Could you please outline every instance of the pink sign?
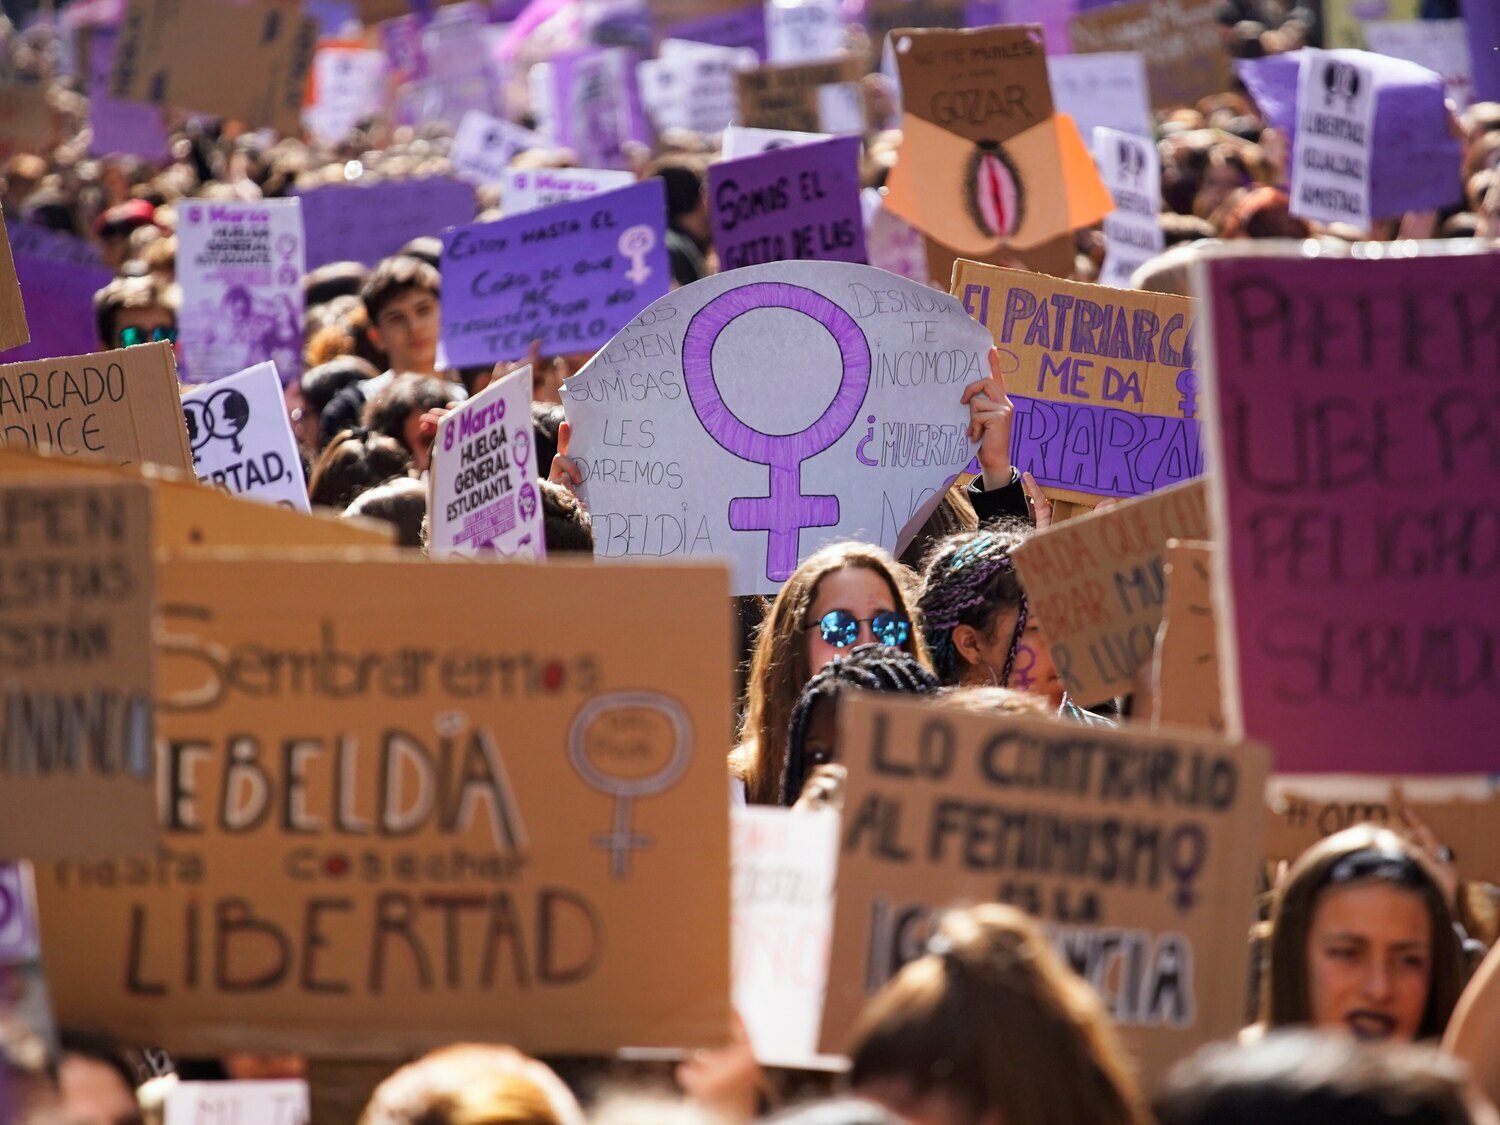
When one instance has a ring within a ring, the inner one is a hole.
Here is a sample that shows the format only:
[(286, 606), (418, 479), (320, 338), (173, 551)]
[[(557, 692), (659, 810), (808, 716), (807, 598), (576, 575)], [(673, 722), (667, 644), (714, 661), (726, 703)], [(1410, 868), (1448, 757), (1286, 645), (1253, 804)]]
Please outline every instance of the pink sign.
[(1215, 350), (1208, 422), (1218, 522), (1228, 550), (1219, 578), (1220, 646), (1231, 716), (1237, 706), (1245, 734), (1272, 746), (1277, 771), (1432, 774), (1493, 771), (1498, 764), (1492, 725), (1500, 683), (1500, 602), (1494, 591), (1500, 560), (1500, 415), (1500, 254), (1445, 254), (1414, 258), (1315, 260), (1271, 256), (1208, 260), (1207, 289)]

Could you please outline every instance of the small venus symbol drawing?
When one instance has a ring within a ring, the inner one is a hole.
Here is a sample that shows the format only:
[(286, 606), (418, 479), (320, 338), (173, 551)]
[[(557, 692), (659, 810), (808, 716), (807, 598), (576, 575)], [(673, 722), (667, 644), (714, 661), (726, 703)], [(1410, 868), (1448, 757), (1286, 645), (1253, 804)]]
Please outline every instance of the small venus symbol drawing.
[(1190, 369), (1181, 371), (1174, 385), (1182, 396), (1179, 402), (1179, 407), (1184, 418), (1191, 419), (1196, 416), (1196, 404), (1198, 389), (1198, 378), (1195, 371)]
[(617, 245), (618, 251), (631, 261), (631, 268), (625, 273), (625, 277), (637, 285), (643, 284), (652, 274), (652, 269), (645, 264), (645, 256), (656, 246), (657, 238), (654, 230), (648, 225), (638, 225), (626, 229), (620, 236)]
[[(833, 495), (803, 495), (801, 481), (801, 463), (831, 447), (850, 429), (865, 399), (871, 376), (871, 356), (868, 342), (856, 321), (833, 301), (807, 288), (778, 282), (760, 282), (733, 289), (709, 301), (689, 322), (682, 348), (684, 378), (693, 409), (715, 443), (740, 458), (770, 468), (768, 495), (732, 498), (728, 511), (730, 528), (737, 531), (760, 530), (768, 531), (766, 576), (773, 582), (786, 581), (798, 563), (800, 530), (837, 525), (840, 517), (839, 500)], [(734, 414), (724, 402), (713, 373), (713, 348), (721, 333), (739, 316), (761, 309), (784, 309), (810, 317), (830, 333), (839, 348), (841, 371), (837, 392), (823, 413), (803, 429), (788, 434), (768, 434), (751, 427)]]

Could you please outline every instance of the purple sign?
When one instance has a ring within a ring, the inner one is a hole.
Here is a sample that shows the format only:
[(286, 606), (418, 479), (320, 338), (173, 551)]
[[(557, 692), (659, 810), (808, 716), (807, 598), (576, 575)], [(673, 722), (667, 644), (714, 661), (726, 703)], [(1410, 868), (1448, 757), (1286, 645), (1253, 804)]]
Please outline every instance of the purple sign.
[(775, 149), (756, 155), (709, 166), (710, 223), (723, 270), (784, 260), (824, 260), (865, 264), (867, 260), (858, 169), (860, 137), (850, 136), (809, 144)]
[(551, 60), (552, 110), (548, 124), (555, 143), (576, 153), (582, 166), (594, 168), (630, 168), (625, 146), (631, 141), (650, 143), (651, 135), (640, 100), (636, 71), (637, 56), (627, 48), (599, 48), (557, 55)]
[(670, 271), (665, 244), (665, 188), (658, 178), (631, 186), (493, 222), (461, 227), (445, 235), (441, 268), (444, 281), (442, 338), (449, 362), (457, 366), (488, 364), (523, 357), (532, 341), (540, 339), (544, 355), (595, 351), (670, 287)]
[(753, 49), (761, 61), (765, 61), (768, 53), (764, 5), (756, 4), (748, 7), (706, 15), (660, 28), (661, 38), (681, 39), (724, 47)]
[(10, 227), (13, 258), (26, 309), (31, 341), (3, 353), (3, 362), (8, 363), (92, 353), (99, 350), (93, 313), (93, 294), (111, 281), (114, 273), (100, 263), (95, 249), (81, 240), (24, 223)]
[[(1342, 49), (1326, 52), (1330, 57), (1352, 56), (1375, 73), (1376, 89), (1370, 170), (1370, 213), (1373, 218), (1396, 217), (1406, 212), (1442, 208), (1456, 201), (1463, 194), (1458, 174), (1461, 157), (1461, 143), (1451, 136), (1443, 80), (1439, 75), (1413, 63), (1368, 52)], [(1236, 60), (1236, 71), (1269, 124), (1287, 134), (1289, 144), (1294, 143), (1298, 115), (1296, 101), (1302, 51), (1297, 51), (1256, 60)]]
[(335, 184), (294, 192), (302, 200), (308, 270), (334, 261), (355, 260), (371, 265), (392, 254), (415, 237), (439, 235), (445, 228), (472, 221), (476, 208), (473, 186), (446, 177), (349, 185)]
[(1462, 6), (1463, 16), (1468, 26), (1468, 41), (1471, 56), (1474, 86), (1473, 101), (1500, 101), (1500, 5), (1490, 0), (1467, 0)]
[(100, 28), (91, 33), (88, 50), (89, 117), (91, 130), (90, 153), (97, 156), (120, 154), (137, 156), (152, 161), (163, 161), (169, 156), (169, 137), (164, 125), (162, 108), (158, 106), (115, 99), (109, 96), (110, 74), (117, 35), (116, 30)]

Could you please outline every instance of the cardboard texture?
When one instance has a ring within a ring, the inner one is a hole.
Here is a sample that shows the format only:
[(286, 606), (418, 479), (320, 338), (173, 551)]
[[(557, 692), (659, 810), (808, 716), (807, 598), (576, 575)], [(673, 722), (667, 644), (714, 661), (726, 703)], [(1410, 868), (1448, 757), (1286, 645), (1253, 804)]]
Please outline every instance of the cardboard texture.
[(1494, 595), (1491, 530), (1500, 472), (1487, 435), (1500, 366), (1494, 295), (1500, 291), (1500, 254), (1463, 254), (1436, 242), (1416, 257), (1314, 261), (1281, 254), (1213, 259), (1200, 279), (1214, 349), (1204, 376), (1216, 530), (1227, 551), (1214, 575), (1221, 608), (1220, 656), (1229, 727), (1275, 746), (1279, 773), (1447, 774), (1495, 770), (1494, 740), (1475, 735), (1493, 726), (1500, 602)]
[(1032, 249), (1064, 232), (1096, 222), (1114, 206), (1071, 119), (1054, 113), (1040, 28), (1031, 25), (966, 31), (903, 29), (893, 33), (891, 43), (900, 73), (904, 111), (901, 153), (887, 180), (886, 206), (937, 241), (965, 256), (984, 258), (1006, 245)]
[(976, 714), (886, 696), (846, 691), (839, 701), (839, 758), (848, 770), (822, 1049), (842, 1051), (859, 1008), (925, 943), (937, 916), (946, 908), (1000, 900), (1025, 909), (1046, 925), (1060, 954), (1099, 992), (1149, 1083), (1204, 1042), (1232, 1037), (1243, 1023), (1247, 977), (1246, 935), (1252, 922), (1264, 819), (1263, 793), (1270, 757), (1264, 748), (1213, 739)]
[(1185, 727), (1223, 734), (1225, 729), (1217, 645), (1217, 615), (1212, 593), (1213, 543), (1170, 539), (1165, 553), (1166, 597), (1154, 655), (1153, 725)]
[(118, 467), (86, 458), (45, 457), (0, 447), (0, 477), (15, 475), (59, 475), (144, 482), (150, 486), (154, 496), (153, 543), (156, 548), (222, 547), (288, 548), (293, 547), (378, 547), (394, 545), (395, 526), (383, 521), (338, 518), (324, 512), (309, 515), (286, 508), (251, 502), (199, 484), (190, 474), (151, 465)]
[(8, 232), (0, 216), (0, 352), (26, 344), (30, 338), (21, 289), (12, 256)]
[(1101, 496), (1136, 497), (1201, 474), (1203, 469), (1196, 361), (1196, 302), (1192, 299), (1098, 286), (960, 260), (954, 265), (952, 291), (972, 316), (989, 328), (1001, 357), (1002, 375), (1016, 411), (1012, 442), (1012, 465), (1033, 474), (1050, 497), (1091, 505)]
[(56, 139), (51, 112), (47, 98), (47, 87), (39, 84), (23, 84), (4, 82), (0, 84), (0, 163), (22, 153), (42, 154), (48, 151)]
[(1230, 90), (1233, 73), (1217, 20), (1219, 0), (1146, 0), (1142, 2), (1110, 6), (1074, 16), (1067, 25), (1073, 48), (1078, 53), (1137, 51), (1145, 56), (1152, 108), (1167, 109), (1196, 103), (1200, 98)]
[(1206, 485), (1200, 480), (1191, 481), (1053, 526), (1014, 548), (1011, 555), (1047, 641), (1059, 678), (1075, 704), (1087, 707), (1130, 692), (1137, 670), (1150, 665), (1165, 598), (1165, 553), (1169, 538), (1203, 539), (1209, 535)]
[(176, 107), (236, 120), (252, 128), (269, 127), (289, 136), (300, 134), (302, 106), (318, 32), (317, 22), (293, 6), (271, 0), (129, 0), (120, 28), (110, 92), (117, 99)]
[(0, 856), (8, 860), (94, 859), (151, 853), (157, 840), (154, 776), (151, 633), (153, 583), (151, 497), (145, 484), (96, 478), (14, 477), (0, 477), (0, 615), (6, 624), (0, 646)]
[(740, 115), (736, 124), (746, 127), (814, 133), (836, 131), (824, 128), (824, 117), (820, 110), (820, 90), (861, 81), (865, 72), (861, 61), (853, 56), (832, 60), (783, 66), (769, 66), (739, 73), (738, 80)]
[[(1033, 249), (1024, 250), (1014, 247), (1004, 247), (992, 255), (969, 259), (985, 265), (1015, 269), (1023, 269), (1053, 277), (1067, 279), (1072, 277), (1075, 266), (1076, 245), (1072, 232), (1065, 232)], [(940, 284), (951, 277), (960, 255), (933, 239), (923, 236), (929, 277)]]
[(120, 465), (147, 462), (190, 471), (192, 459), (179, 398), (172, 346), (163, 342), (92, 354), (0, 365), (0, 446), (21, 450), (50, 449), (64, 456), (96, 456)]
[(531, 1054), (608, 1054), (626, 1045), (691, 1047), (726, 1043), (730, 1027), (729, 836), (723, 748), (730, 743), (730, 646), (726, 572), (721, 567), (599, 568), (548, 567), (393, 559), (390, 553), (304, 552), (273, 556), (233, 551), (164, 556), (158, 566), (158, 724), (163, 739), (162, 868), (72, 864), (37, 871), (45, 953), (60, 1021), (138, 1037), (175, 1051), (274, 1050), (347, 1057), (388, 1056), (466, 1039), (508, 1042)]

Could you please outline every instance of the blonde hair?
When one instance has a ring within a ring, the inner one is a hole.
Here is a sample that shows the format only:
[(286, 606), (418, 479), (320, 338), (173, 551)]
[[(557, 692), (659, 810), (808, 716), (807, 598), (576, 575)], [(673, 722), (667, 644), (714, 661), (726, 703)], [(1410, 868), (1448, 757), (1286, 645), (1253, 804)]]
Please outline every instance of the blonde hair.
[(583, 1125), (583, 1115), (575, 1099), (558, 1077), (545, 1065), (506, 1045), (456, 1044), (432, 1052), (394, 1072), (377, 1087), (360, 1118), (360, 1125)]

